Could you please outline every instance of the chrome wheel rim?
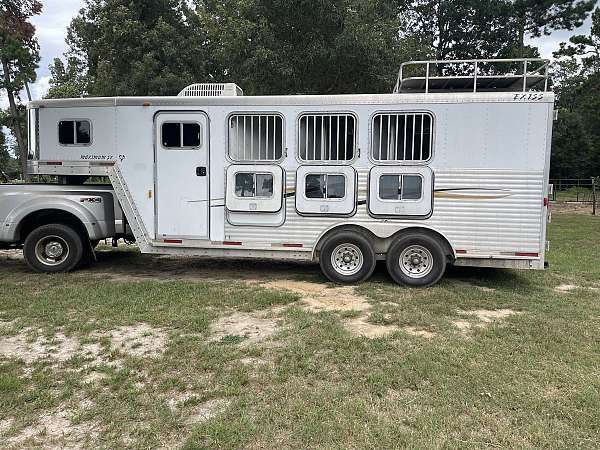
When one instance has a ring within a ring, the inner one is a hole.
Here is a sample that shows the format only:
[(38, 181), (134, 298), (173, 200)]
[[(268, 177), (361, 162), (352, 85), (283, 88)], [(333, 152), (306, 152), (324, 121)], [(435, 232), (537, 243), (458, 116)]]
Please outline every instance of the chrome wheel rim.
[(48, 236), (41, 239), (36, 243), (35, 250), (35, 256), (39, 262), (47, 266), (55, 266), (59, 265), (67, 259), (70, 252), (68, 244), (62, 237), (52, 235), (54, 236)]
[(359, 247), (353, 244), (346, 243), (337, 246), (332, 253), (331, 258), (331, 262), (334, 269), (340, 274), (346, 276), (354, 275), (362, 269), (364, 262), (363, 254)]
[(399, 260), (400, 267), (403, 273), (412, 278), (419, 279), (428, 275), (433, 269), (434, 260), (430, 251), (426, 248), (420, 245), (411, 245), (402, 251)]

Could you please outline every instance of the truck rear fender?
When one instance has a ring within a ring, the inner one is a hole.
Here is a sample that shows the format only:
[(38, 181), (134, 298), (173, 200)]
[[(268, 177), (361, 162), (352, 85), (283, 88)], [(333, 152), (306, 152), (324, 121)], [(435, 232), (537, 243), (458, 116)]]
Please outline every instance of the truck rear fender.
[(49, 223), (71, 223), (76, 226), (80, 227), (80, 231), (84, 231), (89, 239), (100, 239), (114, 234), (114, 217), (109, 218), (102, 215), (100, 220), (83, 204), (68, 198), (59, 198), (38, 197), (21, 204), (9, 213), (5, 220), (2, 236), (4, 241), (11, 242), (23, 241), (28, 233), (37, 226)]

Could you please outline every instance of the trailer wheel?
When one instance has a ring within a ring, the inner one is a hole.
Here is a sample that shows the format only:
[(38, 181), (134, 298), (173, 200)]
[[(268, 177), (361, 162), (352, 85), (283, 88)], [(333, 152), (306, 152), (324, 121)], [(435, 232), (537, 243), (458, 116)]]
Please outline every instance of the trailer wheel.
[(26, 262), (30, 268), (38, 272), (53, 273), (67, 272), (72, 270), (81, 262), (84, 252), (83, 241), (81, 237), (74, 229), (69, 226), (61, 224), (48, 224), (40, 227), (32, 231), (27, 237), (24, 244), (23, 251)]
[(341, 232), (328, 239), (323, 246), (320, 252), (320, 262), (321, 270), (328, 279), (336, 283), (356, 283), (364, 281), (371, 276), (375, 268), (376, 260), (373, 248), (367, 239), (361, 235), (353, 232)]
[(425, 234), (413, 233), (399, 237), (392, 245), (388, 251), (386, 259), (386, 263), (389, 274), (396, 283), (410, 286), (421, 287), (425, 287), (430, 286), (438, 282), (444, 274), (446, 267), (446, 258), (441, 244), (434, 238)]

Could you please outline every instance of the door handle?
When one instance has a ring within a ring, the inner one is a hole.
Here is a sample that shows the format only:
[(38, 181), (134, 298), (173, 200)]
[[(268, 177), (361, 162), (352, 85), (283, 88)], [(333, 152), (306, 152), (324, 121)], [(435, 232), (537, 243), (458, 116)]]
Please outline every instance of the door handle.
[(201, 167), (196, 167), (196, 176), (203, 177), (207, 175), (207, 168), (203, 166)]

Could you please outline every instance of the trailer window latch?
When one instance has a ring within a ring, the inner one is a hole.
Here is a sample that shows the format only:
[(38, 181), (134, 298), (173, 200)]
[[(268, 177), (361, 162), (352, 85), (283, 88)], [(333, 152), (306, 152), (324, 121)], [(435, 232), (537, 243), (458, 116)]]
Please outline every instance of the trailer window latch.
[(205, 167), (196, 167), (196, 176), (203, 177), (207, 175), (207, 168)]

